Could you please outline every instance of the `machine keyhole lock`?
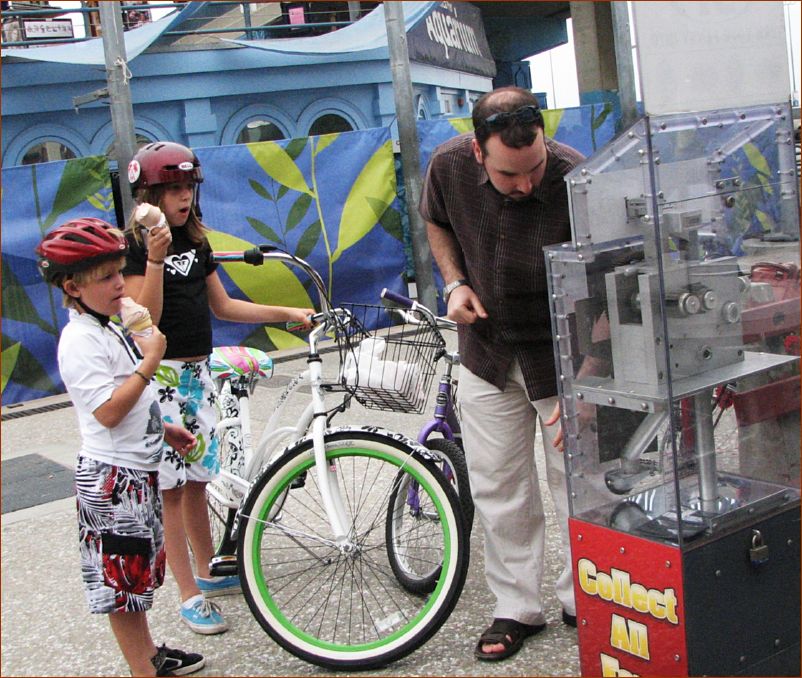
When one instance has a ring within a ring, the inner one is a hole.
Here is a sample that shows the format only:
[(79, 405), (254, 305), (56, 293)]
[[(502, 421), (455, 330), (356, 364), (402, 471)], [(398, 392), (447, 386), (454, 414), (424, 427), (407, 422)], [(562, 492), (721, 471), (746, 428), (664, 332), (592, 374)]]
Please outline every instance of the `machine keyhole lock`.
[(749, 553), (751, 565), (758, 566), (765, 564), (769, 559), (769, 551), (768, 546), (764, 544), (762, 534), (759, 530), (753, 529), (752, 532), (752, 544)]

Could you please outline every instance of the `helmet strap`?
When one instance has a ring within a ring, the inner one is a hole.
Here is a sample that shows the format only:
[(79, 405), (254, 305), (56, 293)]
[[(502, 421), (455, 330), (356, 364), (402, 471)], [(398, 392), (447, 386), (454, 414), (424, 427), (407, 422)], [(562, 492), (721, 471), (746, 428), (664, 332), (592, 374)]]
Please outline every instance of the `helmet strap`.
[(84, 311), (98, 320), (103, 327), (107, 326), (110, 321), (110, 317), (99, 313), (89, 307), (78, 297), (74, 297), (76, 302)]

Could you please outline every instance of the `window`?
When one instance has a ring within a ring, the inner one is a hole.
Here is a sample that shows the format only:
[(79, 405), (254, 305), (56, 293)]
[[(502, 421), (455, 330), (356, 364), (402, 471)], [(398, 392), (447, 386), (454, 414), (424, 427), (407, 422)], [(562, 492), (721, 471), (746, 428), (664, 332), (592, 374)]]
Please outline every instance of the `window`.
[(274, 123), (265, 119), (255, 119), (250, 121), (242, 128), (237, 137), (236, 144), (279, 140), (286, 138), (281, 129)]
[(352, 131), (353, 127), (346, 119), (339, 115), (331, 113), (327, 113), (316, 119), (311, 126), (308, 135), (313, 136), (335, 133)]
[(23, 157), (22, 164), (27, 165), (54, 161), (71, 159), (76, 157), (74, 151), (65, 145), (57, 141), (46, 141), (37, 144), (29, 149)]

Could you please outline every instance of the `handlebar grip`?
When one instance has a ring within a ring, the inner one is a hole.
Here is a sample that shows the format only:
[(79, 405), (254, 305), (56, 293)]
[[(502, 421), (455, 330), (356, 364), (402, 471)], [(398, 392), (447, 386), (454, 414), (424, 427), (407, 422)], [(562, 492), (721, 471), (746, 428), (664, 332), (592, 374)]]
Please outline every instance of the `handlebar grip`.
[(264, 263), (264, 258), (263, 253), (259, 247), (255, 247), (250, 249), (243, 252), (243, 261), (248, 264), (256, 266), (263, 265)]
[(406, 308), (412, 308), (415, 302), (407, 297), (392, 291), (384, 287), (380, 295), (381, 297)]

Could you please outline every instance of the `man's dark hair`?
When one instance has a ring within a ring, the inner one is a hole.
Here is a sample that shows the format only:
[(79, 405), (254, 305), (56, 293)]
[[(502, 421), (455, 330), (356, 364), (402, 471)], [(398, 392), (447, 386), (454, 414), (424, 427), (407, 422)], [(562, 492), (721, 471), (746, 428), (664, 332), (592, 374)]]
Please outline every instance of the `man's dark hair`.
[(538, 100), (532, 92), (521, 88), (510, 86), (494, 90), (483, 95), (476, 103), (473, 109), (472, 116), (476, 139), (483, 153), (486, 152), (485, 144), (492, 134), (498, 133), (503, 144), (512, 148), (520, 148), (529, 146), (537, 139), (538, 130), (543, 131), (542, 117), (538, 115), (538, 120), (527, 124), (523, 124), (513, 120), (501, 129), (491, 129), (483, 122), (489, 117), (498, 113), (510, 113), (526, 106), (533, 106), (539, 109)]

